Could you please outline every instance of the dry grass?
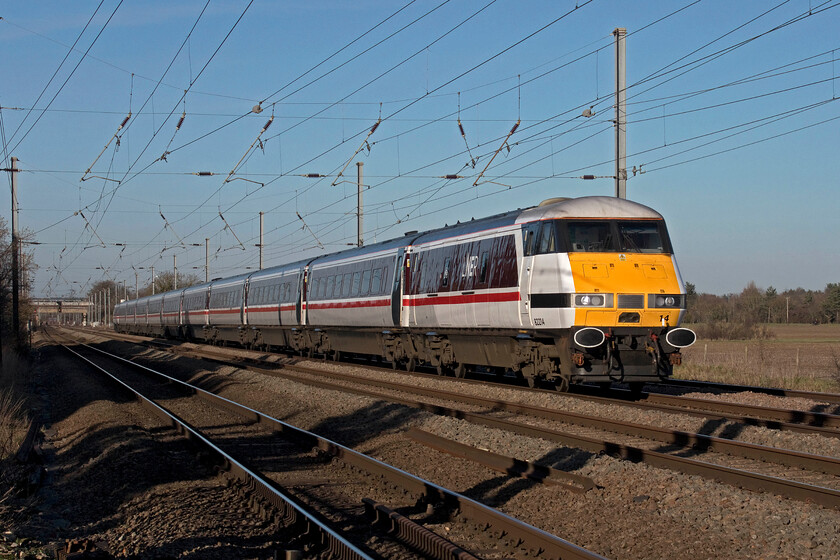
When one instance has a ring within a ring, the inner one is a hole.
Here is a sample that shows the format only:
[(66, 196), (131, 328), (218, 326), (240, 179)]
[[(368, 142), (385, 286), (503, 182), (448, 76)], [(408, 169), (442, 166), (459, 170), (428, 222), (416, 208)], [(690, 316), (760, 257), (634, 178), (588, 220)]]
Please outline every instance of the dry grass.
[(840, 325), (822, 325), (792, 324), (788, 325), (765, 325), (775, 336), (769, 339), (739, 340), (700, 340), (684, 352), (683, 366), (675, 369), (675, 377), (679, 378), (816, 391), (840, 392)]
[(0, 525), (6, 524), (8, 513), (6, 506), (13, 496), (21, 471), (20, 465), (16, 464), (15, 455), (24, 439), (29, 426), (29, 421), (24, 393), (29, 370), (26, 362), (13, 353), (3, 350), (3, 364), (0, 370)]

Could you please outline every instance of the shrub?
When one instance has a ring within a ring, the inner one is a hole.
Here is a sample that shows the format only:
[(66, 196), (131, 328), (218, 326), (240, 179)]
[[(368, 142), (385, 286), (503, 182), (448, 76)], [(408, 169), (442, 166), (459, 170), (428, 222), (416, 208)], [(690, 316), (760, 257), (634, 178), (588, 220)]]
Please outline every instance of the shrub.
[(709, 340), (737, 340), (760, 339), (767, 339), (774, 338), (775, 334), (764, 325), (745, 322), (736, 322), (712, 321), (707, 323), (702, 323), (694, 325), (694, 329), (697, 334), (698, 338)]

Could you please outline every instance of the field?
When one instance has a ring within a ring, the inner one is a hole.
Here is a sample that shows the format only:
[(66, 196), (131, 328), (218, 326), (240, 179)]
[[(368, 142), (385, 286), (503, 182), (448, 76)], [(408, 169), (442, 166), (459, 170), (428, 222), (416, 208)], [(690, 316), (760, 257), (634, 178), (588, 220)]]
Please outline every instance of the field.
[(776, 337), (765, 339), (739, 340), (698, 340), (695, 345), (683, 351), (683, 365), (675, 369), (675, 377), (679, 378), (819, 391), (840, 392), (840, 325), (784, 324), (780, 325), (770, 324), (765, 327)]

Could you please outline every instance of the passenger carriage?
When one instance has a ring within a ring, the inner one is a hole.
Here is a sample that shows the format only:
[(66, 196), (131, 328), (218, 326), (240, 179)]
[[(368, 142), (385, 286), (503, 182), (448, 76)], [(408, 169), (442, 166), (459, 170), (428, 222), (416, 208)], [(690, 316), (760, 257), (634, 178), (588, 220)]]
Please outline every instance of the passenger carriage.
[(694, 343), (694, 332), (677, 327), (685, 311), (685, 292), (662, 215), (643, 205), (611, 196), (548, 200), (536, 207), (465, 222), (422, 233), (412, 232), (401, 238), (234, 277), (122, 305), (135, 306), (118, 328), (153, 334), (171, 333), (176, 325), (180, 335), (267, 349), (273, 346), (336, 357), (344, 353), (375, 355), (409, 370), (424, 362), (444, 374), (463, 375), (468, 366), (501, 373), (512, 371), (532, 382), (546, 379), (558, 381), (561, 389), (576, 381), (636, 383), (666, 378), (680, 359), (679, 349)]

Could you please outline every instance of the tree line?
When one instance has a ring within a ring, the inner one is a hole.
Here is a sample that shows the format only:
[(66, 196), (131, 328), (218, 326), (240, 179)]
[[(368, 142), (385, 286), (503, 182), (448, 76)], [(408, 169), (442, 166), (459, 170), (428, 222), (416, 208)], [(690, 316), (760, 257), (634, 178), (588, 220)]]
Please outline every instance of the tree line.
[[(810, 323), (814, 324), (840, 323), (840, 283), (829, 283), (824, 290), (807, 290), (800, 288), (786, 290), (780, 293), (772, 286), (763, 290), (757, 287), (755, 282), (751, 282), (738, 294), (717, 295), (697, 292), (694, 284), (686, 282), (687, 308), (684, 320), (690, 323), (698, 323), (714, 330), (743, 330), (756, 336), (761, 336), (761, 325), (771, 323)], [(703, 333), (707, 336), (714, 333)]]

